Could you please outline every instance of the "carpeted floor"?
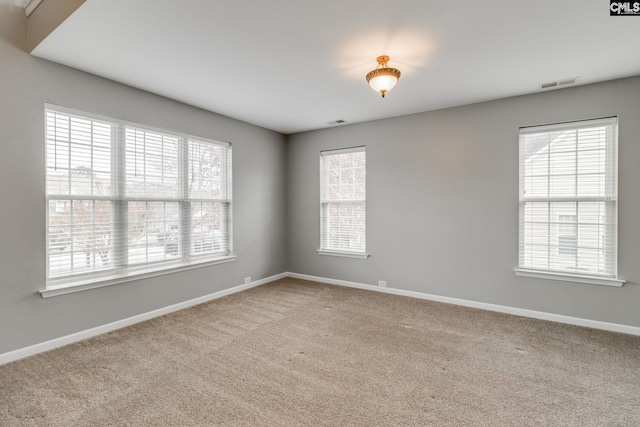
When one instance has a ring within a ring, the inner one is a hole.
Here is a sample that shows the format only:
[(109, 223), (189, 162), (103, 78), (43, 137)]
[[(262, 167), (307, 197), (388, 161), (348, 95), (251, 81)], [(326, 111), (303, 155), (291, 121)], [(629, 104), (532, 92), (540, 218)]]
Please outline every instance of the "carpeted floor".
[(384, 294), (290, 279), (285, 279), (0, 367), (0, 426), (198, 425), (263, 426), (462, 426), (640, 426), (640, 337), (618, 334)]

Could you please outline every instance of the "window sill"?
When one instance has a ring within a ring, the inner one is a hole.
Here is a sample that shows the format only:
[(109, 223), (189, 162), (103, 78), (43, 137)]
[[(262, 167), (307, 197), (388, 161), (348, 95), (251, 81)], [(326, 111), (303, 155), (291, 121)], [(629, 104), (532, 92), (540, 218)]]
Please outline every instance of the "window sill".
[(170, 268), (150, 268), (129, 273), (125, 275), (113, 275), (90, 279), (50, 286), (47, 289), (39, 291), (42, 298), (46, 298), (98, 288), (153, 277), (176, 273), (177, 272), (210, 266), (223, 263), (232, 262), (238, 257), (234, 255), (229, 255), (202, 262), (187, 264), (183, 264)]
[(513, 270), (517, 276), (537, 278), (552, 280), (568, 281), (596, 285), (619, 287), (624, 285), (625, 281), (619, 279), (604, 277), (580, 275), (555, 272), (550, 272), (535, 270), (517, 268)]
[(350, 258), (365, 259), (369, 258), (370, 255), (365, 253), (346, 252), (334, 251), (320, 250), (316, 250), (319, 255), (329, 256), (344, 257)]

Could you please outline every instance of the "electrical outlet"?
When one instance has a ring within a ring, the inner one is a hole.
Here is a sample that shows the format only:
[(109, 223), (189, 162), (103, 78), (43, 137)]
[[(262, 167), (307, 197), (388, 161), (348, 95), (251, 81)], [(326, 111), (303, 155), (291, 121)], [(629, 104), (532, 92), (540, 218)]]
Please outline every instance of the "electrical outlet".
[(384, 287), (388, 286), (387, 285), (386, 281), (379, 280), (378, 282), (378, 286)]
[(251, 281), (251, 277), (245, 277), (244, 279), (244, 283), (247, 284), (249, 284)]

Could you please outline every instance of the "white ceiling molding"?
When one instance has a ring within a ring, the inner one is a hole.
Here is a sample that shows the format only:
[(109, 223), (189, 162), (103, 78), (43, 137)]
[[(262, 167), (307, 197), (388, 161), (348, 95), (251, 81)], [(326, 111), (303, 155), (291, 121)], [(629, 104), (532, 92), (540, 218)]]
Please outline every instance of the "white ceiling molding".
[(31, 14), (37, 7), (42, 1), (43, 0), (23, 0), (23, 7), (27, 16), (30, 16)]

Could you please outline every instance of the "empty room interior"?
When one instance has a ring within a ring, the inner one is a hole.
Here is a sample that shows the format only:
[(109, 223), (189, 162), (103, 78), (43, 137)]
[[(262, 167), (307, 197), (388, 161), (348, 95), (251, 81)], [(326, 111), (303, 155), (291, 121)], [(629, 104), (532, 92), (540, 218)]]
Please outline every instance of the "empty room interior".
[(402, 0), (334, 1), (0, 0), (0, 237), (0, 425), (577, 425), (640, 426), (640, 96), (640, 3), (597, 0), (444, 2)]

